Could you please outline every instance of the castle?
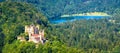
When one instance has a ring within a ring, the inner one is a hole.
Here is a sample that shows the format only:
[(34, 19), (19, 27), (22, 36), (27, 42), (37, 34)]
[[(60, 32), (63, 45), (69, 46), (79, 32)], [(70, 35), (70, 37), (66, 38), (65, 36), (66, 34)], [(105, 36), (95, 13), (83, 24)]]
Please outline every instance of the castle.
[[(39, 43), (42, 42), (40, 43), (44, 44), (46, 40), (45, 41), (44, 34), (44, 30), (40, 30), (39, 27), (39, 25), (35, 26), (36, 25), (31, 25), (29, 26), (25, 26), (25, 34), (26, 32), (29, 36), (29, 40), (27, 41), (31, 42), (31, 41), (35, 43)], [(24, 41), (25, 39), (23, 37), (19, 36), (18, 38), (20, 41)]]

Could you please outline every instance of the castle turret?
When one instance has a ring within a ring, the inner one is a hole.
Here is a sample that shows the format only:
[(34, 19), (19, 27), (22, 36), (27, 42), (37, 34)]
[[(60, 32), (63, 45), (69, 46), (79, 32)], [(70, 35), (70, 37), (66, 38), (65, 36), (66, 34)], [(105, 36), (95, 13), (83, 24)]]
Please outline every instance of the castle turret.
[(38, 28), (39, 31), (39, 25), (35, 26)]
[(42, 30), (41, 34), (44, 39), (44, 30)]
[(25, 26), (25, 33), (28, 33), (29, 29), (29, 27), (27, 26)]

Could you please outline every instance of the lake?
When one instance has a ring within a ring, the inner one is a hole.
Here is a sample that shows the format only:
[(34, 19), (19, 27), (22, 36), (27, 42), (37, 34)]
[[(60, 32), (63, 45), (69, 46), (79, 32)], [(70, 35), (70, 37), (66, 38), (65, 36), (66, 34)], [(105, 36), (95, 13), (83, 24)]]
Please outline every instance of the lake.
[(56, 19), (50, 19), (50, 23), (54, 24), (58, 24), (67, 22), (71, 22), (76, 20), (87, 19), (87, 20), (90, 19), (96, 19), (107, 18), (109, 16), (75, 16), (71, 17), (63, 17)]

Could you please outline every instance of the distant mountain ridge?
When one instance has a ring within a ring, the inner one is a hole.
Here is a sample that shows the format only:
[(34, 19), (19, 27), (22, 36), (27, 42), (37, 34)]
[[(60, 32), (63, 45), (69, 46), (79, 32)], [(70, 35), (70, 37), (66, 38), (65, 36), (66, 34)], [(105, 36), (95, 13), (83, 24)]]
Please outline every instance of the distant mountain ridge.
[(105, 12), (110, 14), (114, 12), (113, 11), (117, 8), (120, 8), (120, 0), (78, 0), (80, 1), (76, 0), (11, 0), (14, 1), (21, 2), (25, 2), (34, 4), (37, 9), (42, 12), (49, 18), (54, 18), (59, 17), (64, 14), (73, 14), (80, 13), (93, 12), (97, 11), (98, 12)]
[(19, 0), (14, 0), (12, 1), (22, 2), (26, 2), (34, 4), (38, 10), (44, 13), (47, 17), (52, 18), (59, 17), (64, 14), (72, 14), (79, 13), (92, 12), (96, 11), (101, 12), (114, 13), (112, 12), (110, 11), (117, 9), (115, 8), (120, 8), (119, 5), (120, 5), (120, 1), (118, 0), (78, 0), (80, 1), (76, 0), (51, 0), (53, 1), (49, 0), (21, 0), (23, 1)]

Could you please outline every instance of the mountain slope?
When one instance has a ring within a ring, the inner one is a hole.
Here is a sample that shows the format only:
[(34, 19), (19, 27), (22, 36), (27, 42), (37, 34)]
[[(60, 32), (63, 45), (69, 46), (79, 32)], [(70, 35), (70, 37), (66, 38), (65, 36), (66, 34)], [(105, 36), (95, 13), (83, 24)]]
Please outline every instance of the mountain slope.
[[(42, 28), (46, 29), (47, 27), (48, 21), (44, 15), (43, 17), (43, 14), (39, 12), (30, 4), (26, 3), (14, 2), (7, 1), (5, 2), (1, 2), (0, 5), (0, 41), (1, 39), (0, 44), (0, 53), (9, 53), (7, 52), (12, 53), (59, 53), (57, 52), (63, 53), (67, 53), (67, 52), (71, 53), (76, 52), (74, 53), (79, 53), (81, 50), (82, 52), (82, 50), (66, 46), (65, 44), (60, 42), (60, 41), (53, 39), (55, 40), (51, 41), (47, 40), (49, 41), (47, 42), (43, 45), (44, 44), (38, 44), (38, 46), (37, 46), (38, 48), (36, 48), (36, 44), (32, 42), (21, 42), (18, 40), (16, 40), (16, 37), (24, 32), (24, 26), (26, 25), (35, 24), (39, 24), (40, 26), (40, 28)], [(45, 33), (46, 36), (51, 36), (48, 34), (46, 35)], [(44, 30), (47, 31), (49, 30)], [(51, 37), (50, 39), (52, 39)]]
[[(33, 24), (37, 24), (37, 23), (41, 25), (41, 27), (44, 26), (46, 26), (47, 22), (47, 20), (45, 16), (43, 16), (43, 14), (39, 12), (33, 7), (32, 6), (32, 5), (24, 3), (14, 2), (1, 2), (0, 5), (0, 40), (3, 40), (1, 41), (0, 42), (0, 50), (2, 49), (3, 45), (7, 44), (11, 44), (14, 40), (15, 41), (16, 38), (19, 34), (20, 36), (20, 33), (24, 32), (24, 26), (30, 24), (35, 23)], [(0, 52), (1, 53), (1, 51)]]
[(109, 13), (109, 14), (113, 13), (113, 12), (116, 8), (120, 8), (119, 4), (120, 6), (120, 1), (118, 0), (51, 0), (53, 1), (49, 0), (13, 0), (11, 1), (24, 2), (31, 3), (36, 6), (37, 9), (42, 12), (49, 18), (54, 18), (59, 17), (64, 14), (82, 13), (89, 12), (97, 11)]

